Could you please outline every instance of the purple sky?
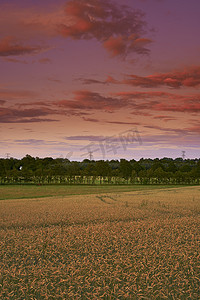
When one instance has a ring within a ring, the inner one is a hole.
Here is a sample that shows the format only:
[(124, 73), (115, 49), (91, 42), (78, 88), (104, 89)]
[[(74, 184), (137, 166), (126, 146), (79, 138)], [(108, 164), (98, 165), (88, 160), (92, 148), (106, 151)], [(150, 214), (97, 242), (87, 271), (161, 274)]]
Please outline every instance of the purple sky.
[(90, 0), (58, 1), (0, 0), (0, 7), (0, 120), (1, 124), (0, 131), (1, 140), (0, 157), (5, 157), (8, 152), (10, 156), (19, 158), (28, 154), (35, 156), (67, 157), (71, 160), (81, 160), (89, 157), (88, 151), (93, 152), (93, 159), (115, 159), (124, 158), (128, 159), (146, 157), (180, 157), (185, 150), (187, 158), (199, 157), (200, 141), (199, 137), (200, 129), (199, 113), (200, 109), (200, 42), (199, 35), (200, 21), (199, 17), (200, 1), (196, 0), (172, 0), (116, 0), (110, 1)]

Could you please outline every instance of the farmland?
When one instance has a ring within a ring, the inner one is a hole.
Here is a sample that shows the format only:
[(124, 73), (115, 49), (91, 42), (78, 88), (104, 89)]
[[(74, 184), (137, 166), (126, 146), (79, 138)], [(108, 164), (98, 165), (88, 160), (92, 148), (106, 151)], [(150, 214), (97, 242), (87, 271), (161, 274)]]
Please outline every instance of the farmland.
[[(144, 185), (112, 185), (108, 186), (104, 185), (78, 185), (80, 186), (74, 185), (0, 185), (0, 200), (9, 199), (35, 198), (48, 197), (62, 196), (63, 197), (67, 195), (75, 195), (96, 194), (109, 193), (113, 192), (116, 193), (126, 191), (134, 191), (165, 188), (170, 188), (166, 185), (150, 185), (152, 186)], [(175, 187), (174, 185), (170, 187)]]
[(199, 299), (199, 255), (200, 251), (199, 237), (200, 187), (155, 187), (141, 186), (137, 187), (123, 186), (95, 187), (91, 186), (77, 187), (65, 187), (1, 186), (0, 214), (0, 299)]

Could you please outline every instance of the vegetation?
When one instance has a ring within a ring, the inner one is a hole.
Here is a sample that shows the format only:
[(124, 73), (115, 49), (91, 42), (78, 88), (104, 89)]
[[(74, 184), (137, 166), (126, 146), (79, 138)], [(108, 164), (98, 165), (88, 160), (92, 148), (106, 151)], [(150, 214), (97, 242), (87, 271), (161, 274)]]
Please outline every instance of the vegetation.
[[(144, 187), (136, 191), (106, 193), (104, 188), (104, 193), (81, 195), (55, 196), (50, 198), (11, 200), (0, 201), (0, 299), (122, 299), (199, 299), (199, 293), (199, 216), (200, 209), (199, 194), (199, 186), (193, 187), (154, 189)], [(11, 187), (5, 185), (4, 189)]]
[(81, 162), (73, 161), (71, 162), (67, 159), (58, 158), (54, 159), (50, 157), (43, 158), (33, 157), (27, 155), (20, 160), (12, 158), (8, 159), (0, 159), (0, 184), (69, 184), (126, 184), (186, 184), (191, 185), (199, 184), (200, 180), (200, 159), (191, 159), (184, 160), (181, 158), (174, 159), (169, 158), (155, 159), (141, 159), (138, 161), (133, 160), (128, 161), (124, 159), (118, 160), (105, 161), (101, 160), (97, 161), (91, 161), (86, 159)]
[[(154, 189), (161, 189), (168, 188), (168, 186), (160, 185), (150, 185), (152, 186), (144, 185), (117, 185), (119, 186), (113, 185), (78, 185), (80, 186), (74, 185), (0, 185), (0, 200), (11, 199), (21, 199), (34, 198), (53, 197), (57, 196), (62, 197), (69, 195), (87, 195), (92, 194), (113, 193), (118, 193), (132, 191), (136, 191)], [(176, 186), (169, 186), (172, 187), (178, 187)]]

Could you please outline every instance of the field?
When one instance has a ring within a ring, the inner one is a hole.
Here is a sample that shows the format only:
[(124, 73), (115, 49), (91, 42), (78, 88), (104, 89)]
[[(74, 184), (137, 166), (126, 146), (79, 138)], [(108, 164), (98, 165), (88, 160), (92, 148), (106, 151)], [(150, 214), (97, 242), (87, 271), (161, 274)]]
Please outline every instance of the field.
[(38, 187), (2, 186), (0, 190), (0, 263), (0, 299), (148, 299), (199, 299), (200, 274), (199, 265), (199, 237), (200, 187), (131, 187), (120, 186), (100, 187)]
[[(116, 193), (126, 191), (134, 191), (165, 188), (169, 189), (169, 185), (150, 185), (152, 186), (144, 185), (78, 185), (80, 186), (74, 185), (0, 185), (0, 200), (9, 199), (37, 198), (58, 196), (77, 195), (110, 193), (111, 192)], [(177, 185), (173, 186), (170, 185), (170, 187), (177, 187)]]

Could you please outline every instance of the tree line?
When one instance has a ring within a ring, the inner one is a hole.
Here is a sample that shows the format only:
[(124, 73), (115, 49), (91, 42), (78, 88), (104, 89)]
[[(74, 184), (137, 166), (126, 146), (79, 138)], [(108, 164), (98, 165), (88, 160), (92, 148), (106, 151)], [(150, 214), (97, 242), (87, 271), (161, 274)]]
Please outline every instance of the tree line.
[(171, 159), (173, 158), (166, 158), (146, 159), (142, 158), (138, 161), (133, 159), (129, 160), (124, 159), (116, 160), (91, 160), (85, 159), (81, 162), (60, 158), (53, 159), (52, 157), (41, 158), (37, 157), (33, 157), (27, 154), (26, 156), (21, 159), (12, 158), (0, 159), (0, 184), (199, 184), (200, 180), (200, 159), (188, 159), (184, 160), (181, 158)]

